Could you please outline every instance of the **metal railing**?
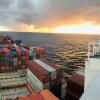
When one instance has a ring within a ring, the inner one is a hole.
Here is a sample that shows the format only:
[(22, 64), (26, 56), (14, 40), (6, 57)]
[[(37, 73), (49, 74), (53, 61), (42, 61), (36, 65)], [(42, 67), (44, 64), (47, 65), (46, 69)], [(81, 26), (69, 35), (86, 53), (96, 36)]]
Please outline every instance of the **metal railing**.
[(92, 57), (100, 57), (100, 40), (99, 40), (95, 42), (90, 42), (88, 45), (88, 59)]

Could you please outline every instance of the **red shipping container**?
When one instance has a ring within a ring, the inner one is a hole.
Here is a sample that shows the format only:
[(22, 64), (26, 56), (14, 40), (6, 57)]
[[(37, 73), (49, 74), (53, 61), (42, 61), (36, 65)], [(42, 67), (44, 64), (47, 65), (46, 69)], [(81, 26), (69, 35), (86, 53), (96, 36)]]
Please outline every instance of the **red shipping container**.
[(10, 50), (7, 48), (3, 48), (5, 55), (9, 55)]
[(24, 59), (28, 60), (29, 58), (29, 56), (25, 56), (27, 57)]
[(10, 62), (14, 62), (14, 59), (12, 58), (10, 58)]
[[(59, 65), (55, 64), (54, 64), (50, 62), (45, 59), (41, 59), (41, 61), (42, 61), (53, 68), (55, 68), (57, 72), (57, 84), (62, 84), (61, 83), (62, 77), (62, 69)], [(58, 83), (58, 82), (59, 82), (60, 83)]]
[(25, 51), (25, 55), (29, 55), (29, 51), (25, 48), (23, 48)]
[(21, 56), (21, 53), (19, 49), (17, 47), (16, 49), (18, 56)]
[(26, 57), (24, 56), (22, 56), (22, 60), (25, 60)]
[(38, 79), (43, 83), (50, 82), (48, 81), (52, 78), (51, 77), (50, 73), (39, 65), (33, 61), (28, 61), (28, 65), (27, 65), (29, 69), (34, 73), (32, 74), (35, 74)]
[(18, 61), (18, 65), (21, 65), (21, 61)]
[(40, 57), (41, 58), (43, 58), (45, 54), (45, 49), (43, 48), (37, 47), (36, 51), (37, 53)]
[(57, 71), (57, 76), (59, 76), (57, 77), (62, 76), (62, 69), (59, 65), (55, 64), (54, 64), (50, 62), (45, 59), (42, 59), (40, 60), (47, 64), (53, 68), (55, 68)]

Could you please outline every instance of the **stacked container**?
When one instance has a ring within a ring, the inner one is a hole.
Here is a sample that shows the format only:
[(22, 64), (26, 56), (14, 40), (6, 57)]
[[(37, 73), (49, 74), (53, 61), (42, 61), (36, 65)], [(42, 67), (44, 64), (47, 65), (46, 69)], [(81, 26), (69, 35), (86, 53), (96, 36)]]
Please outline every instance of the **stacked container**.
[(49, 81), (50, 83), (50, 89), (54, 94), (60, 98), (61, 96), (61, 88), (62, 76), (61, 72), (62, 73), (61, 67), (58, 65), (53, 64), (44, 59), (42, 60), (37, 59), (33, 61), (37, 62), (36, 63), (46, 70), (50, 73), (50, 77), (51, 77)]
[(17, 48), (13, 47), (10, 49), (10, 61), (11, 65), (14, 65), (12, 66), (17, 67), (17, 60), (18, 62), (16, 49)]
[(55, 84), (61, 85), (62, 75), (62, 71), (61, 66), (60, 66), (56, 64), (51, 63), (45, 59), (41, 59), (41, 61), (42, 61), (48, 65), (53, 68), (57, 71), (57, 76), (56, 81), (53, 82), (57, 82)]
[(5, 56), (5, 62), (9, 62), (10, 61), (9, 56), (10, 50), (7, 48), (3, 48), (3, 49)]
[(56, 70), (47, 64), (42, 61), (38, 59), (37, 59), (33, 61), (35, 61), (35, 63), (36, 63), (49, 72), (47, 73), (50, 73), (51, 77), (51, 80), (49, 81), (56, 80), (57, 76)]
[(3, 50), (3, 48), (0, 48), (0, 66), (4, 66), (5, 64), (4, 60), (5, 60), (4, 56), (5, 57)]
[(36, 57), (37, 59), (42, 58), (44, 58), (45, 54), (45, 49), (43, 48), (37, 47), (36, 52)]
[[(34, 79), (36, 75), (37, 79), (38, 77), (37, 83), (39, 79), (39, 81), (41, 81), (42, 86), (43, 84), (43, 88), (42, 89), (48, 87), (46, 88), (50, 88), (49, 84), (50, 86), (50, 81), (51, 77), (50, 73), (39, 65), (35, 62), (33, 61), (28, 61), (28, 67), (31, 72), (32, 72)], [(39, 88), (41, 89), (41, 87)], [(28, 73), (27, 72), (27, 74), (28, 74)]]
[(33, 55), (33, 59), (38, 59), (46, 57), (45, 56), (45, 49), (44, 48), (36, 47), (30, 47), (29, 49), (31, 53), (31, 50), (33, 54), (31, 55)]
[(19, 48), (19, 49), (21, 53), (21, 57), (20, 55), (21, 59), (21, 65), (25, 65), (26, 62), (24, 61), (26, 61), (25, 56), (26, 58), (26, 53), (24, 48), (22, 47)]
[(29, 57), (30, 56), (32, 55), (34, 60), (35, 58), (36, 60), (36, 47), (30, 47), (29, 51), (30, 53)]

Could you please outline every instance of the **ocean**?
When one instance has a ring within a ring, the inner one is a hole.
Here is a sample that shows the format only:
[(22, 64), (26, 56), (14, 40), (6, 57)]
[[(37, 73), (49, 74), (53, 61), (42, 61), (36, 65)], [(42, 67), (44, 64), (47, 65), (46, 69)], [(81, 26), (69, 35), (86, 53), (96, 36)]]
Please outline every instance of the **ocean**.
[(80, 68), (84, 68), (85, 64), (85, 59), (87, 58), (87, 54), (88, 48), (87, 50), (88, 44), (88, 43), (97, 40), (95, 39), (100, 39), (100, 35), (90, 35), (74, 34), (57, 34), (37, 33), (20, 32), (1, 32), (1, 34), (4, 33), (10, 36), (14, 39), (16, 40), (17, 39), (22, 40), (24, 45), (34, 46), (38, 46), (43, 47), (46, 49), (46, 58), (51, 62), (61, 65), (66, 73), (71, 73), (75, 71)]

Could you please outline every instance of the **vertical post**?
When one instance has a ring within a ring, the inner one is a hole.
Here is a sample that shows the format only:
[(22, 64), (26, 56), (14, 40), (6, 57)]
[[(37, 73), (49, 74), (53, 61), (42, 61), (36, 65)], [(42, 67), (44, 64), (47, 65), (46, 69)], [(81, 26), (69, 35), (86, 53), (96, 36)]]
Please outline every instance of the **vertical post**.
[(92, 55), (93, 57), (95, 53), (94, 52), (95, 52), (94, 47), (95, 46), (93, 42), (92, 47), (93, 45), (93, 54)]
[(98, 54), (100, 57), (100, 41), (99, 39), (98, 47), (99, 49)]
[(90, 52), (90, 45), (92, 44), (88, 43), (88, 58), (89, 60)]

